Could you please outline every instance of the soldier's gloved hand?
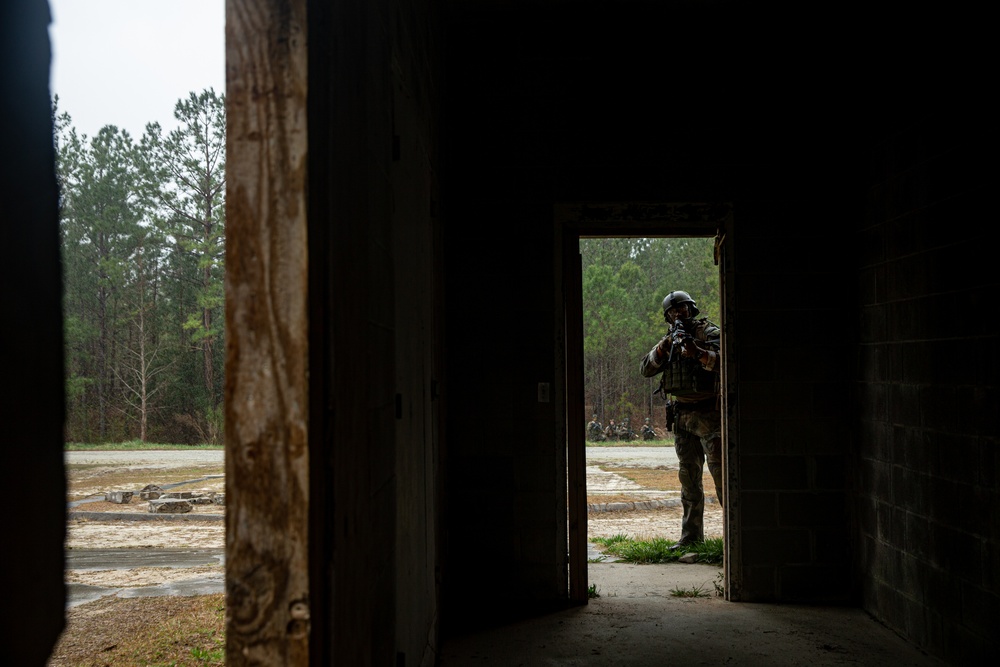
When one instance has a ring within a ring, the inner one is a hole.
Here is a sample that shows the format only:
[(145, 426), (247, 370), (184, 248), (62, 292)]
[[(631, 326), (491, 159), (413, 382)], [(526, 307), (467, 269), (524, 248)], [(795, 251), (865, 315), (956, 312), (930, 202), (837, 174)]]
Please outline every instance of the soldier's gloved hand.
[(691, 337), (683, 341), (682, 356), (687, 357), (699, 357), (703, 352)]
[(657, 349), (658, 354), (661, 358), (669, 355), (671, 345), (669, 336), (664, 336), (658, 344)]

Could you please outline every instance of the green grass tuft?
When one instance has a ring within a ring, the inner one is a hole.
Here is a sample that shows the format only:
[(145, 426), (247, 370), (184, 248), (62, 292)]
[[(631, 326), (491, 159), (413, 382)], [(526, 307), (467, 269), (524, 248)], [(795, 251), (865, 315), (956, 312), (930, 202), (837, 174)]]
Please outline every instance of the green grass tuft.
[(595, 537), (591, 538), (591, 542), (607, 547), (630, 540), (630, 538), (626, 535), (620, 533), (610, 537)]
[(654, 538), (650, 540), (635, 540), (620, 534), (610, 538), (592, 538), (592, 541), (605, 547), (606, 552), (626, 562), (638, 564), (649, 564), (675, 562), (686, 553), (698, 553), (698, 562), (722, 565), (724, 548), (723, 539), (715, 538), (691, 545), (684, 549), (670, 550), (675, 541), (662, 538)]
[(703, 597), (708, 597), (708, 595), (701, 586), (695, 587), (693, 586), (689, 588), (674, 587), (670, 592), (671, 596), (676, 597), (694, 598)]
[(659, 439), (647, 441), (642, 440), (620, 441), (587, 441), (585, 446), (591, 447), (674, 447), (674, 439), (672, 437), (665, 439)]
[(144, 443), (138, 440), (113, 443), (65, 443), (65, 451), (130, 451), (153, 450), (221, 450), (224, 446), (218, 445), (204, 444), (194, 445), (151, 443)]

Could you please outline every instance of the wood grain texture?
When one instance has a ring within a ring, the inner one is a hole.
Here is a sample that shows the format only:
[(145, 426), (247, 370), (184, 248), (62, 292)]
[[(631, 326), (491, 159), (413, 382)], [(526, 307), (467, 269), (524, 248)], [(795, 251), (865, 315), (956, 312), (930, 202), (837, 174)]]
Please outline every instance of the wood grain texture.
[(227, 515), (227, 665), (308, 665), (309, 606), (308, 555), (308, 366), (306, 226), (306, 0), (226, 0), (227, 112), (226, 443)]

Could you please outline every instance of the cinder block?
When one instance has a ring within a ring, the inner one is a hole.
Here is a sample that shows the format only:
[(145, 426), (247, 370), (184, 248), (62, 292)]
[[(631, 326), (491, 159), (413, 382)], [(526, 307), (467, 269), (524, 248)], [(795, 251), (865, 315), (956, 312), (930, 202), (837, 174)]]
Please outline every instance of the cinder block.
[(135, 492), (117, 490), (118, 491), (107, 491), (105, 494), (105, 501), (118, 504), (129, 504)]
[(179, 499), (154, 499), (149, 501), (148, 510), (149, 513), (166, 513), (170, 514), (181, 513), (188, 513), (192, 511), (192, 506), (188, 501)]

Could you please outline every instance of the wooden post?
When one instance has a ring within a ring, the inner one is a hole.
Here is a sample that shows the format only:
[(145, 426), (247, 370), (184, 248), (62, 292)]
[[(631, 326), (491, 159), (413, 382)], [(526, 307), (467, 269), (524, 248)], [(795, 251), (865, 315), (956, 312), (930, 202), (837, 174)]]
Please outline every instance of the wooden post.
[(227, 665), (308, 665), (310, 612), (308, 564), (308, 374), (306, 192), (307, 137), (306, 118), (306, 0), (226, 0), (227, 111), (227, 223), (225, 436), (227, 509), (226, 562), (227, 618)]

